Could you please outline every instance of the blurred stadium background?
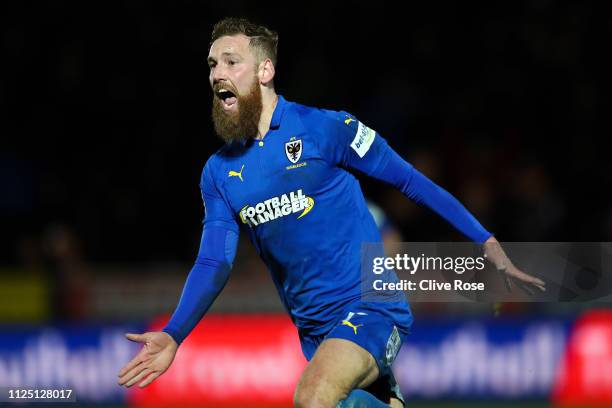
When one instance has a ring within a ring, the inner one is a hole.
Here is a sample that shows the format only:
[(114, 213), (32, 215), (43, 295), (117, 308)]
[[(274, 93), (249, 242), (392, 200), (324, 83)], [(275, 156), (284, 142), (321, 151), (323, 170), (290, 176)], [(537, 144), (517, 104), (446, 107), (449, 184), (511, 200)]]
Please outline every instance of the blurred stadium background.
[[(5, 2), (0, 8), (2, 54), (0, 171), (0, 386), (69, 386), (75, 389), (80, 405), (141, 406), (287, 407), (304, 361), (298, 347), (297, 336), (283, 310), (265, 269), (243, 236), (231, 280), (208, 316), (181, 348), (172, 369), (145, 391), (128, 392), (116, 385), (116, 372), (138, 350), (122, 334), (161, 326), (174, 307), (198, 247), (202, 209), (198, 184), (203, 162), (222, 144), (212, 133), (207, 67), (203, 63), (213, 22), (227, 15), (243, 15), (267, 24), (280, 33), (277, 91), (292, 101), (351, 112), (380, 133), (416, 167), (458, 197), (502, 241), (612, 241), (612, 210), (609, 150), (601, 141), (609, 133), (602, 85), (610, 71), (605, 56), (610, 30), (609, 18), (592, 4), (545, 0), (483, 4), (432, 2), (388, 3), (263, 4), (259, 2), (151, 2), (129, 0), (109, 3), (71, 2)], [(566, 303), (549, 304), (414, 304), (414, 334), (401, 351), (394, 369), (411, 406), (612, 406), (612, 315), (608, 304)], [(463, 241), (449, 226), (386, 187), (363, 179), (362, 185), (383, 223), (389, 241)]]

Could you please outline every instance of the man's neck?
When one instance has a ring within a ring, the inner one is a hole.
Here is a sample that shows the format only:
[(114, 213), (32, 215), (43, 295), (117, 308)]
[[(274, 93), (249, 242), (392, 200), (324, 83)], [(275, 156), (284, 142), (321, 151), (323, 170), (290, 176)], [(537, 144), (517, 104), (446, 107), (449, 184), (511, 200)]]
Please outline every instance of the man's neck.
[(258, 127), (258, 136), (254, 139), (259, 140), (263, 139), (269, 130), (271, 122), (272, 117), (278, 101), (278, 97), (273, 88), (271, 90), (266, 92), (262, 92), (262, 111), (259, 122)]

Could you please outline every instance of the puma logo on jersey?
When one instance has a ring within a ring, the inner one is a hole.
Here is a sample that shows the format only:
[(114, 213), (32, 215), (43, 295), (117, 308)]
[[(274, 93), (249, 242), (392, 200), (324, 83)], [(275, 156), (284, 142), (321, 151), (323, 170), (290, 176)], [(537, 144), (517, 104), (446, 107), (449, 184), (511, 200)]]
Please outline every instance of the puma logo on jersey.
[(364, 316), (368, 314), (364, 312), (356, 312), (358, 313), (353, 312), (349, 312), (347, 316), (343, 321), (342, 319), (341, 325), (347, 326), (353, 329), (356, 336), (357, 334), (357, 330), (358, 328), (363, 326), (363, 324), (358, 324), (356, 325), (350, 321), (356, 315), (360, 316)]
[(343, 122), (347, 125), (349, 125), (351, 121), (355, 121), (355, 119), (349, 118), (348, 118)]
[(357, 335), (357, 331), (358, 327), (364, 326), (362, 325), (364, 324), (355, 325), (349, 321), (345, 320), (343, 320), (342, 323), (342, 325), (345, 325), (351, 327), (354, 331), (355, 335)]
[(244, 168), (244, 164), (243, 164), (240, 170), (240, 172), (238, 172), (231, 170), (228, 173), (228, 177), (239, 177), (242, 183), (243, 181), (242, 173)]

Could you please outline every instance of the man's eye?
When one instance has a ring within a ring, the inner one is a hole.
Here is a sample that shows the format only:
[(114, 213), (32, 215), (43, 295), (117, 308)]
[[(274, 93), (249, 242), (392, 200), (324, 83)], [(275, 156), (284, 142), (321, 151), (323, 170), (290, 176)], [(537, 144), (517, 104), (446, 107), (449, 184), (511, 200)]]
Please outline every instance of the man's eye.
[(231, 66), (235, 65), (236, 63), (236, 61), (231, 60), (227, 62), (229, 63), (228, 64)]

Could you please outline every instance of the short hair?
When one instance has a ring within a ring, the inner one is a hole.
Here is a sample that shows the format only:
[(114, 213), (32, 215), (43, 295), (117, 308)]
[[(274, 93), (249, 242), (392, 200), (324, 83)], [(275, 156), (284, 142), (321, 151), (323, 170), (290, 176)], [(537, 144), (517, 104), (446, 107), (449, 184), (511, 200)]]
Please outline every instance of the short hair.
[(266, 27), (252, 22), (244, 18), (227, 17), (221, 20), (214, 25), (209, 46), (220, 37), (242, 34), (250, 38), (249, 46), (254, 51), (258, 63), (268, 57), (276, 66), (277, 58), (278, 34)]

